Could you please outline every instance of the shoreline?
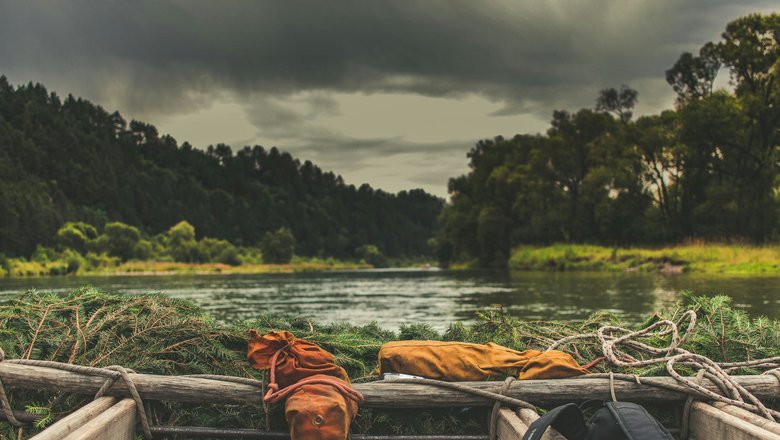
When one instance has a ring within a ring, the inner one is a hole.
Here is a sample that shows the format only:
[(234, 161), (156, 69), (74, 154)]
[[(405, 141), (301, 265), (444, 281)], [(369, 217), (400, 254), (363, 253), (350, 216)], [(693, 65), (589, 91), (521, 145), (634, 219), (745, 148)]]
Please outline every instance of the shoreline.
[(130, 261), (116, 266), (93, 268), (66, 273), (52, 272), (49, 267), (59, 264), (58, 262), (40, 263), (35, 264), (38, 271), (20, 274), (7, 273), (0, 275), (0, 279), (59, 278), (64, 277), (96, 277), (129, 276), (147, 277), (160, 276), (179, 276), (200, 275), (204, 276), (239, 275), (290, 274), (391, 269), (408, 269), (433, 270), (439, 268), (429, 263), (420, 262), (377, 268), (365, 262), (325, 261), (304, 261), (283, 264), (247, 263), (241, 265), (233, 266), (220, 263), (190, 263), (147, 261)]
[(780, 245), (757, 246), (722, 244), (696, 244), (651, 248), (631, 247), (625, 248), (588, 245), (557, 244), (549, 246), (522, 246), (514, 249), (508, 264), (510, 272), (531, 271), (561, 272), (565, 271), (618, 272), (629, 273), (642, 272), (669, 275), (688, 273), (715, 275), (780, 275)]
[(284, 274), (316, 272), (347, 271), (373, 269), (373, 266), (366, 263), (338, 262), (308, 262), (304, 261), (285, 264), (268, 264), (250, 263), (234, 266), (218, 263), (189, 263), (146, 261), (131, 261), (116, 266), (74, 271), (70, 273), (49, 273), (45, 264), (40, 264), (40, 271), (34, 273), (16, 274), (10, 273), (0, 278), (13, 279), (37, 278), (78, 277), (143, 276), (209, 275), (229, 275), (244, 274), (249, 275), (272, 274)]

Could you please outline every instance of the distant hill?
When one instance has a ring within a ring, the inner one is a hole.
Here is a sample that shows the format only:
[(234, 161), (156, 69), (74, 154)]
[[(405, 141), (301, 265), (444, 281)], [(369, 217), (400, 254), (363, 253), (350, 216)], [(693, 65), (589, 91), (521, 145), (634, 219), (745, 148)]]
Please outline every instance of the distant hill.
[(40, 84), (12, 87), (4, 76), (0, 76), (0, 254), (29, 255), (38, 244), (50, 244), (58, 228), (66, 221), (85, 221), (99, 227), (115, 219), (138, 227), (148, 234), (160, 233), (183, 219), (191, 223), (201, 235), (226, 239), (238, 245), (255, 245), (265, 232), (288, 226), (295, 234), (297, 255), (351, 257), (360, 245), (376, 245), (387, 257), (408, 257), (425, 255), (444, 201), (419, 189), (392, 194), (363, 185), (359, 187), (346, 184), (339, 175), (324, 171), (309, 161), (302, 162), (276, 148), (246, 147), (234, 153), (229, 146), (220, 144), (201, 151), (166, 135), (160, 136), (154, 126), (136, 121), (126, 122), (118, 112), (110, 113), (88, 101), (70, 96), (63, 100)]

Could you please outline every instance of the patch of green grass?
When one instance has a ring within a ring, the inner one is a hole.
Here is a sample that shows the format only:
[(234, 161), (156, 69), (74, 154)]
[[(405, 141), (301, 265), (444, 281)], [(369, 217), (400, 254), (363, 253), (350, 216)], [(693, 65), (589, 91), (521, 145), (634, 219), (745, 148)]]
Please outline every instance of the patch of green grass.
[(550, 246), (540, 247), (522, 246), (515, 249), (509, 262), (510, 270), (542, 270), (561, 271), (565, 270), (600, 271), (696, 272), (701, 273), (744, 274), (780, 274), (780, 246), (759, 246), (715, 244), (691, 244), (660, 248), (612, 248), (604, 246), (557, 244)]

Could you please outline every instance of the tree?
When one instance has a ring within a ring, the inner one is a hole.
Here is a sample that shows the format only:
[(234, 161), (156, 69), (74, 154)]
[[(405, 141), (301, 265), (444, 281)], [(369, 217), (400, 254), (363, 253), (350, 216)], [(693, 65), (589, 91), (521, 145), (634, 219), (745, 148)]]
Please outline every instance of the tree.
[(638, 92), (626, 85), (622, 85), (619, 90), (614, 88), (602, 89), (596, 101), (596, 109), (599, 111), (609, 112), (615, 114), (621, 122), (626, 123), (629, 121), (632, 115), (632, 111), (638, 99)]
[(382, 253), (377, 246), (373, 245), (362, 245), (356, 249), (355, 253), (358, 258), (363, 261), (369, 264), (375, 268), (383, 268), (389, 266), (386, 257)]
[(135, 250), (141, 238), (141, 234), (139, 229), (121, 222), (110, 222), (105, 225), (103, 234), (97, 239), (98, 247), (102, 250), (107, 251), (109, 255), (116, 256), (125, 261), (129, 260), (135, 257)]
[(72, 249), (80, 253), (86, 253), (91, 242), (98, 238), (98, 234), (96, 228), (88, 223), (82, 222), (67, 222), (57, 231), (56, 240), (61, 249)]
[(687, 102), (709, 96), (712, 92), (714, 82), (721, 65), (718, 53), (717, 47), (714, 43), (710, 42), (701, 47), (698, 58), (687, 52), (683, 53), (673, 67), (666, 71), (666, 80), (677, 94), (678, 105), (683, 105)]
[(165, 235), (165, 243), (167, 251), (175, 261), (184, 262), (195, 262), (203, 260), (197, 243), (195, 237), (195, 230), (193, 226), (186, 221), (182, 221), (168, 229)]
[(273, 232), (266, 232), (260, 244), (260, 248), (263, 256), (263, 261), (267, 263), (280, 264), (284, 264), (289, 263), (294, 255), (295, 245), (295, 239), (290, 229), (282, 227)]

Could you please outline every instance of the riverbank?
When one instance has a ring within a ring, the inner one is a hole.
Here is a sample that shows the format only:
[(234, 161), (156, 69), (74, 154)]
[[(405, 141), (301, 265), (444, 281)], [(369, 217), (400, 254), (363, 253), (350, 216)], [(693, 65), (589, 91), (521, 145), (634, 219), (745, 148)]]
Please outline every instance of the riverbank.
[(545, 247), (522, 246), (515, 249), (509, 262), (509, 269), (515, 271), (591, 271), (680, 273), (685, 272), (715, 274), (753, 275), (768, 274), (780, 275), (780, 246), (756, 246), (713, 244), (696, 244), (659, 248), (616, 248), (588, 245), (559, 244)]
[(183, 275), (258, 274), (315, 272), (370, 269), (371, 265), (364, 262), (352, 262), (333, 259), (303, 258), (296, 257), (290, 263), (282, 264), (248, 263), (237, 265), (231, 265), (219, 263), (191, 263), (147, 261), (127, 261), (129, 262), (77, 267), (73, 271), (68, 262), (59, 260), (43, 262), (9, 259), (7, 269), (0, 268), (0, 279), (4, 276), (14, 278), (58, 276), (104, 276), (127, 275), (149, 276), (158, 275)]
[[(289, 330), (299, 337), (315, 342), (335, 355), (336, 362), (345, 368), (355, 383), (375, 380), (371, 375), (377, 364), (377, 354), (382, 344), (395, 340), (426, 339), (480, 343), (493, 342), (518, 350), (544, 350), (554, 341), (580, 333), (591, 333), (601, 325), (625, 325), (609, 314), (599, 313), (584, 321), (524, 321), (512, 317), (500, 309), (483, 309), (472, 326), (454, 322), (443, 333), (421, 324), (403, 326), (397, 331), (386, 331), (373, 324), (359, 326), (348, 323), (323, 324), (306, 318), (275, 315), (257, 316), (250, 321), (218, 322), (194, 304), (162, 295), (111, 295), (86, 287), (63, 296), (30, 291), (0, 306), (0, 333), (10, 336), (0, 340), (7, 359), (21, 358), (42, 359), (92, 366), (121, 365), (141, 373), (170, 375), (213, 374), (260, 378), (259, 372), (250, 369), (245, 356), (249, 330)], [(720, 362), (763, 358), (776, 354), (780, 348), (780, 324), (765, 318), (750, 319), (743, 311), (732, 309), (729, 298), (722, 296), (712, 298), (687, 296), (684, 303), (665, 311), (660, 310), (648, 319), (679, 320), (686, 309), (695, 310), (699, 317), (692, 335), (682, 347)], [(478, 434), (486, 431), (487, 412), (483, 410), (465, 411), (457, 409), (382, 410), (363, 409), (353, 424), (355, 433), (390, 434)], [(152, 406), (157, 424), (265, 429), (265, 414), (260, 406), (191, 405), (169, 403)], [(15, 409), (27, 409), (43, 415), (60, 415), (91, 400), (74, 396), (64, 398), (50, 390), (27, 391), (11, 388), (10, 396)], [(584, 339), (560, 347), (583, 365), (597, 359), (602, 353), (600, 342), (594, 339)], [(647, 376), (665, 375), (665, 367), (617, 368), (600, 362), (590, 370), (601, 373), (608, 370)], [(27, 438), (48, 422), (38, 427), (28, 427), (20, 436), (17, 429), (0, 421), (0, 438)], [(280, 406), (273, 406), (267, 415), (272, 431), (284, 431), (286, 426)], [(644, 341), (652, 345), (667, 346), (667, 337), (653, 336)], [(741, 369), (734, 374), (757, 374), (757, 370)], [(682, 373), (691, 374), (686, 367), (680, 367)]]

